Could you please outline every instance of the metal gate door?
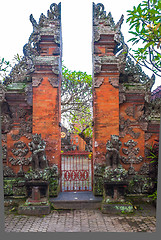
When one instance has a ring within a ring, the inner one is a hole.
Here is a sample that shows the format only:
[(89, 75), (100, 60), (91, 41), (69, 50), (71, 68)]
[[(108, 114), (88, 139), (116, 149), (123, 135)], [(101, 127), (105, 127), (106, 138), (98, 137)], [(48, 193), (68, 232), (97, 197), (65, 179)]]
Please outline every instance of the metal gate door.
[(78, 153), (73, 153), (67, 152), (69, 153), (63, 153), (61, 156), (61, 189), (63, 192), (66, 191), (92, 191), (92, 157), (91, 153), (85, 152)]

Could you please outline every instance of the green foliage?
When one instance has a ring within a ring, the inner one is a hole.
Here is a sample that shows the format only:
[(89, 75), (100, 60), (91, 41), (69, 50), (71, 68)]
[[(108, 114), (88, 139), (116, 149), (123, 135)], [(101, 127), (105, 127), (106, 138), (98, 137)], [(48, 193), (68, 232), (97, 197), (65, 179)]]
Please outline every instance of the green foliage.
[(139, 44), (139, 46), (137, 50), (133, 50), (133, 55), (130, 54), (136, 61), (139, 64), (146, 67), (155, 73), (156, 75), (161, 76), (161, 0), (143, 0), (136, 8), (134, 5), (133, 10), (128, 10), (128, 17), (127, 22), (129, 22), (130, 26), (130, 28), (129, 32), (134, 36), (128, 41), (130, 41), (135, 45)]
[(110, 167), (106, 167), (105, 169), (104, 176), (104, 181), (107, 182), (121, 182), (126, 180), (128, 175), (128, 171), (124, 169), (120, 164), (118, 167), (119, 168), (111, 169)]
[(18, 63), (22, 60), (22, 56), (21, 56), (17, 53), (14, 57), (12, 61), (12, 64), (11, 62), (4, 59), (5, 58), (0, 58), (0, 82), (4, 83), (2, 82), (4, 81), (6, 77), (9, 73), (11, 70), (11, 69), (13, 66), (14, 65)]
[(3, 58), (0, 58), (0, 80), (2, 83), (4, 79), (9, 70), (10, 66), (11, 66), (9, 61), (7, 61)]
[(92, 135), (92, 105), (91, 107), (92, 99), (92, 76), (87, 74), (86, 72), (77, 71), (72, 71), (68, 70), (64, 65), (62, 68), (62, 72), (63, 78), (62, 76), (61, 95), (61, 107), (62, 119), (66, 119), (68, 121), (69, 129), (75, 134), (79, 134), (88, 124), (89, 126), (85, 131), (84, 133), (86, 137), (91, 137)]
[(148, 195), (148, 197), (153, 199), (154, 200), (158, 199), (157, 198), (157, 191), (158, 190), (154, 191), (154, 193), (150, 195)]

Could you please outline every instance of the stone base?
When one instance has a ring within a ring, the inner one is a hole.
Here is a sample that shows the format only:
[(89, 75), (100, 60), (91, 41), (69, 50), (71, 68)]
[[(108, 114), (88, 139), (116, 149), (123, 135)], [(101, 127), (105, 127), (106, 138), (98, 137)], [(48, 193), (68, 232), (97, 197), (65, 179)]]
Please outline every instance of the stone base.
[(123, 203), (115, 202), (107, 203), (103, 202), (102, 205), (101, 209), (102, 213), (111, 214), (121, 214), (132, 213), (134, 212), (133, 205), (130, 203)]
[(50, 212), (50, 204), (48, 203), (44, 205), (20, 205), (18, 208), (18, 214), (23, 215), (21, 214), (26, 215), (34, 216), (37, 215), (35, 216), (44, 215), (48, 215)]

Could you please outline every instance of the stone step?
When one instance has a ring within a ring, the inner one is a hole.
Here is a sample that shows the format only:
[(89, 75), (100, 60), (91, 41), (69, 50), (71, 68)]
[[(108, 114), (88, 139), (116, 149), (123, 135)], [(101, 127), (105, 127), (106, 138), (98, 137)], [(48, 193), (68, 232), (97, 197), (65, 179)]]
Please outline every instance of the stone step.
[(50, 198), (50, 201), (52, 205), (55, 209), (99, 209), (101, 208), (102, 198), (103, 197), (98, 197), (93, 195), (93, 192), (60, 192), (57, 198)]

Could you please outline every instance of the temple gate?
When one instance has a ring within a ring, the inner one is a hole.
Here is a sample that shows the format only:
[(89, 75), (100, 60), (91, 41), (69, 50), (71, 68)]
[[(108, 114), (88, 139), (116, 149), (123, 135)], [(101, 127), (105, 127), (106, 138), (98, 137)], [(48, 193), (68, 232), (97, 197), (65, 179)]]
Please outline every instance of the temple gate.
[[(5, 80), (3, 86), (0, 86), (0, 95), (2, 102), (2, 137), (4, 177), (9, 178), (17, 176), (23, 176), (28, 170), (31, 165), (31, 153), (28, 146), (34, 134), (41, 134), (42, 139), (46, 142), (46, 156), (50, 167), (56, 164), (58, 171), (57, 177), (62, 175), (71, 183), (69, 176), (74, 178), (87, 180), (91, 176), (90, 184), (89, 182), (83, 190), (92, 190), (94, 184), (94, 193), (97, 195), (102, 195), (101, 185), (103, 180), (101, 168), (106, 166), (106, 155), (108, 144), (114, 137), (119, 138), (122, 144), (120, 148), (120, 162), (130, 175), (137, 173), (147, 176), (149, 173), (149, 163), (147, 147), (151, 146), (155, 139), (159, 139), (160, 100), (151, 100), (151, 89), (155, 80), (154, 75), (150, 78), (143, 72), (141, 68), (132, 61), (125, 53), (129, 49), (125, 43), (120, 29), (123, 22), (123, 15), (117, 25), (114, 22), (110, 12), (107, 16), (102, 4), (93, 4), (93, 116), (93, 162), (90, 168), (86, 169), (76, 169), (72, 176), (71, 172), (65, 173), (61, 166), (61, 101), (60, 97), (61, 83), (62, 41), (61, 36), (61, 3), (57, 4), (51, 4), (46, 16), (42, 13), (38, 24), (31, 14), (30, 19), (33, 26), (33, 32), (30, 37), (28, 42), (24, 47), (24, 57), (18, 64), (14, 66), (10, 74)], [(56, 187), (57, 195), (60, 190), (60, 181), (58, 181)], [(81, 189), (80, 187), (67, 189), (72, 191)], [(72, 165), (72, 157), (69, 161)], [(12, 194), (18, 190), (12, 190)], [(90, 169), (95, 169), (93, 173)]]

